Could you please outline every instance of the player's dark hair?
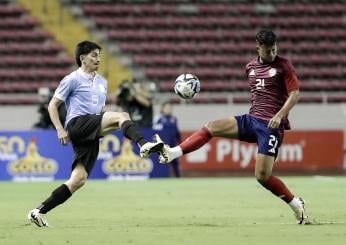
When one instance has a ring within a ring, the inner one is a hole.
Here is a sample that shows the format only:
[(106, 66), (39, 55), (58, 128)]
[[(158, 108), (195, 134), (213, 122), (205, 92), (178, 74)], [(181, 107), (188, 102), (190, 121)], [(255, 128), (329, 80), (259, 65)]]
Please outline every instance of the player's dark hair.
[(81, 63), (80, 56), (83, 55), (89, 54), (91, 52), (96, 49), (99, 49), (101, 52), (102, 48), (99, 45), (93, 42), (87, 41), (83, 41), (79, 43), (78, 43), (75, 50), (75, 60), (79, 68), (80, 66), (81, 68)]
[(276, 42), (276, 36), (274, 32), (268, 29), (261, 29), (256, 35), (256, 41), (257, 41), (259, 45), (266, 45), (270, 46), (275, 44), (274, 43)]

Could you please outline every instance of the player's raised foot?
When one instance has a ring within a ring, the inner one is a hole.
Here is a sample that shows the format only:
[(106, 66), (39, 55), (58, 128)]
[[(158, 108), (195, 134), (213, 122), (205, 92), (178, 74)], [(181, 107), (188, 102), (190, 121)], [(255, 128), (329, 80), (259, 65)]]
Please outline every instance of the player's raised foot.
[(49, 226), (47, 220), (45, 216), (46, 215), (38, 212), (41, 210), (37, 209), (32, 209), (28, 214), (28, 220), (29, 220), (33, 223), (40, 227), (47, 227)]
[(164, 145), (163, 141), (161, 139), (158, 134), (156, 134), (153, 136), (153, 140), (150, 142), (145, 143), (145, 144), (140, 147), (140, 155), (142, 158), (146, 158), (148, 157), (150, 153), (155, 152), (160, 152)]
[(174, 161), (173, 155), (171, 151), (171, 148), (167, 145), (165, 144), (159, 153), (159, 162), (163, 164), (170, 163), (173, 159)]
[(299, 204), (294, 210), (294, 214), (297, 220), (300, 225), (310, 224), (309, 218), (306, 212), (305, 206), (305, 202), (302, 198), (298, 197), (297, 196), (297, 200)]

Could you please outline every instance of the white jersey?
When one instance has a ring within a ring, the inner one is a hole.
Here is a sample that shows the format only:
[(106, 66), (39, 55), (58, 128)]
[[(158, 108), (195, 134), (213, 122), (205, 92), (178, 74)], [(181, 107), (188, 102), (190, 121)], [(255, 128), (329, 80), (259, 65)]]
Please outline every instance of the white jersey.
[(94, 114), (101, 114), (102, 109), (105, 105), (107, 93), (107, 80), (97, 73), (95, 76), (86, 73), (79, 68), (63, 78), (56, 90), (54, 96), (59, 99), (64, 101), (67, 109), (67, 114), (65, 123), (65, 127), (71, 119), (78, 116)]

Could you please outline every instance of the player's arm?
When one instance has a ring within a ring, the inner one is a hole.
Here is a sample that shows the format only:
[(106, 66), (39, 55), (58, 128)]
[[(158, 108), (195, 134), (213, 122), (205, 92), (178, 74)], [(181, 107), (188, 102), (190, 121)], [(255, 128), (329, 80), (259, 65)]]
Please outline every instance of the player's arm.
[(282, 107), (270, 121), (269, 120), (268, 127), (271, 128), (278, 128), (280, 124), (283, 117), (287, 116), (289, 112), (295, 105), (298, 101), (299, 97), (299, 90), (294, 90), (289, 93), (289, 97), (288, 98)]
[(50, 117), (51, 120), (57, 131), (59, 142), (64, 145), (65, 145), (68, 143), (69, 139), (68, 135), (63, 126), (60, 120), (59, 115), (58, 109), (59, 107), (64, 101), (61, 100), (55, 97), (53, 97), (50, 102), (48, 106), (48, 110)]
[(271, 128), (278, 128), (280, 124), (283, 117), (287, 116), (289, 112), (294, 106), (298, 101), (299, 97), (299, 82), (296, 74), (292, 64), (288, 62), (284, 62), (283, 64), (284, 72), (285, 70), (284, 82), (288, 92), (289, 96), (288, 98), (282, 107), (270, 121), (269, 120), (268, 127)]

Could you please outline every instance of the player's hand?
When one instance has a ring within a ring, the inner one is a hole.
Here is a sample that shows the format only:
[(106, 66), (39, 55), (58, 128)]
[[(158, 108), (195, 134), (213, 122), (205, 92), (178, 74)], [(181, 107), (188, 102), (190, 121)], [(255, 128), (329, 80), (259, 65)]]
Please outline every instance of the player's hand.
[(279, 127), (281, 122), (282, 117), (278, 115), (276, 115), (269, 121), (268, 126), (268, 128), (272, 128), (275, 129)]
[(68, 135), (66, 131), (62, 128), (63, 129), (58, 129), (57, 131), (59, 142), (59, 143), (63, 145), (67, 145), (69, 141), (70, 140)]

